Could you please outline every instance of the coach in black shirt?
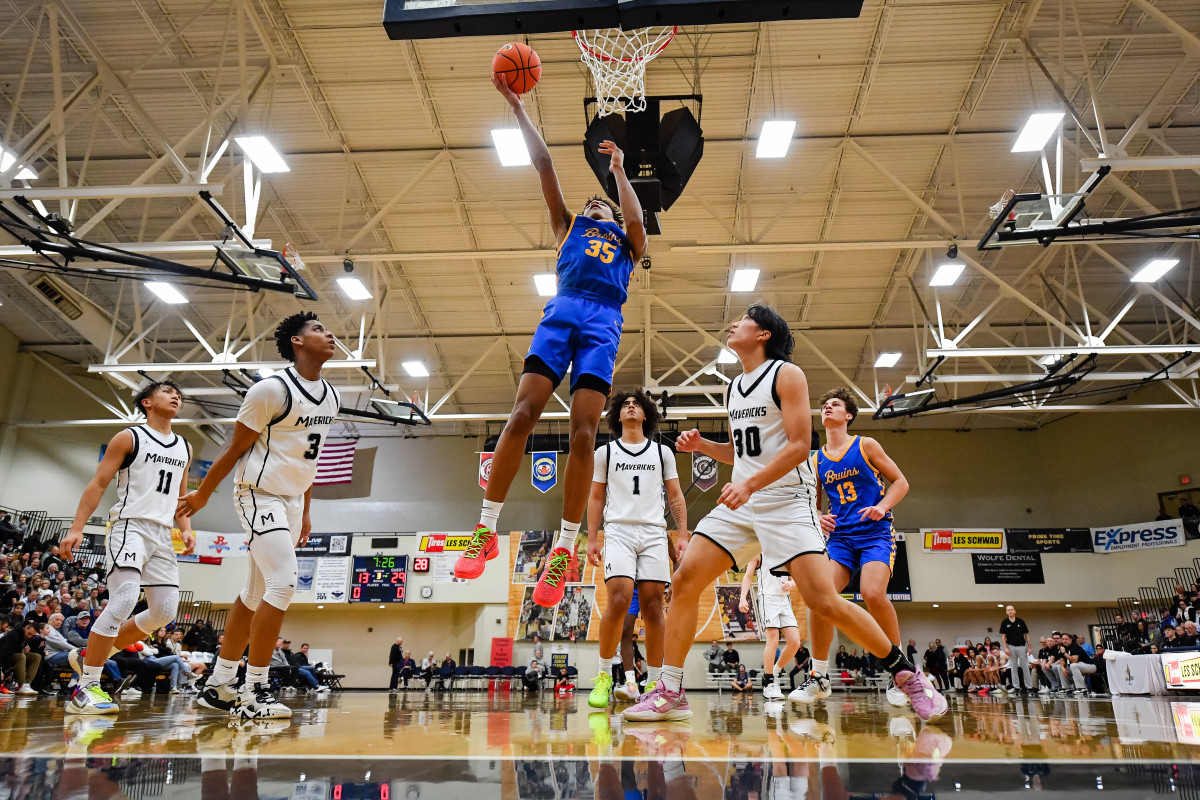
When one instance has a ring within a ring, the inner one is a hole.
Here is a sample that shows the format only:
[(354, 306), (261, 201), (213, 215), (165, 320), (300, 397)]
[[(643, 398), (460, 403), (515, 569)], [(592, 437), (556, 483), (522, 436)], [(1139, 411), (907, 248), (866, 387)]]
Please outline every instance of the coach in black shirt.
[(1006, 617), (1000, 625), (999, 630), (1005, 653), (1009, 655), (1008, 665), (1010, 670), (1011, 686), (1014, 691), (1027, 691), (1032, 684), (1029, 669), (1029, 658), (1031, 654), (1031, 646), (1029, 638), (1029, 630), (1025, 622), (1016, 615), (1015, 607), (1009, 604), (1005, 609)]
[(1084, 675), (1096, 674), (1097, 668), (1082, 646), (1080, 637), (1067, 634), (1069, 643), (1066, 648), (1066, 661), (1074, 682), (1076, 694), (1087, 694), (1087, 687)]

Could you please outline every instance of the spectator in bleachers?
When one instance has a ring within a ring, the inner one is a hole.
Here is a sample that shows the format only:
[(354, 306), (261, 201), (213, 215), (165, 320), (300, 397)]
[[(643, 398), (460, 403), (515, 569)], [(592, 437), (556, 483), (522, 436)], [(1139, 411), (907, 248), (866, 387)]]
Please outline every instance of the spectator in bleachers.
[(45, 652), (48, 665), (55, 670), (65, 669), (68, 665), (68, 654), (74, 648), (61, 632), (64, 620), (62, 614), (54, 614), (50, 618), (42, 635), (46, 644)]
[(1188, 540), (1193, 539), (1200, 538), (1200, 508), (1191, 503), (1185, 495), (1180, 501), (1178, 509), (1178, 513), (1183, 523), (1185, 531), (1185, 535)]
[(532, 659), (529, 666), (522, 674), (522, 687), (523, 691), (527, 691), (536, 692), (540, 691), (541, 673), (540, 663), (536, 659)]
[(158, 671), (169, 674), (170, 694), (179, 694), (186, 689), (191, 671), (190, 665), (171, 647), (165, 627), (159, 627), (148, 640), (148, 645), (154, 653), (143, 659), (146, 663), (157, 667)]
[(38, 694), (30, 684), (40, 668), (42, 658), (32, 641), (39, 636), (34, 622), (13, 617), (10, 621), (10, 629), (0, 637), (0, 665), (14, 676), (18, 684), (17, 694), (28, 695)]
[(722, 655), (722, 660), (727, 671), (736, 672), (740, 663), (741, 665), (739, 652), (734, 648), (732, 641), (726, 643), (726, 649)]
[(1115, 637), (1117, 649), (1132, 653), (1140, 645), (1138, 642), (1138, 628), (1134, 623), (1126, 621), (1123, 615), (1115, 614)]
[(435, 671), (438, 667), (437, 661), (433, 651), (431, 649), (421, 663), (421, 674), (425, 681), (426, 685), (426, 691), (430, 690)]
[(406, 650), (400, 663), (399, 677), (403, 682), (404, 689), (407, 689), (409, 680), (417, 676), (419, 672), (419, 667), (412, 657), (411, 652)]
[(966, 691), (967, 687), (965, 680), (965, 673), (972, 666), (965, 652), (956, 648), (953, 652), (953, 657), (948, 661), (951, 665), (948, 669), (948, 677), (951, 688), (954, 688), (954, 681), (958, 680), (958, 687), (959, 691)]
[(559, 694), (567, 694), (575, 691), (576, 686), (569, 676), (566, 668), (560, 668), (557, 674), (555, 684), (555, 691)]
[(1097, 670), (1091, 659), (1082, 646), (1082, 637), (1071, 634), (1063, 634), (1068, 642), (1066, 650), (1066, 667), (1070, 671), (1074, 686), (1074, 694), (1089, 694), (1084, 676), (1095, 674)]
[(1160, 652), (1163, 646), (1164, 633), (1155, 625), (1147, 625), (1146, 620), (1139, 620), (1137, 624), (1137, 649), (1131, 652), (1138, 653), (1148, 652), (1148, 648), (1152, 645), (1157, 646)]
[(65, 632), (65, 636), (72, 645), (79, 648), (86, 648), (92, 619), (90, 612), (85, 610), (80, 612), (74, 619), (73, 623), (68, 622), (63, 626), (68, 628)]
[(1165, 649), (1174, 648), (1179, 646), (1175, 627), (1172, 625), (1164, 625), (1161, 629), (1163, 637), (1161, 649)]
[(725, 671), (723, 654), (719, 646), (719, 642), (715, 640), (711, 643), (709, 650), (704, 651), (703, 655), (707, 663), (707, 671), (710, 673), (720, 673)]
[(173, 653), (183, 659), (188, 666), (188, 680), (189, 688), (193, 687), (197, 678), (206, 671), (208, 664), (197, 653), (185, 650), (182, 645), (183, 633), (181, 629), (177, 628), (172, 631), (168, 640), (168, 646)]
[(806, 679), (812, 668), (812, 658), (804, 640), (802, 640), (800, 647), (796, 653), (795, 658), (795, 665), (789, 672), (789, 678), (791, 689), (795, 689), (797, 684), (795, 682), (797, 673)]
[(736, 692), (753, 692), (753, 687), (752, 680), (748, 673), (745, 664), (739, 663), (737, 668), (737, 672), (732, 681), (731, 688)]
[(302, 643), (299, 651), (293, 655), (293, 662), (301, 677), (306, 681), (310, 688), (315, 689), (318, 694), (324, 694), (330, 691), (330, 687), (321, 685), (315, 667), (309, 663), (308, 655), (309, 649), (308, 643)]

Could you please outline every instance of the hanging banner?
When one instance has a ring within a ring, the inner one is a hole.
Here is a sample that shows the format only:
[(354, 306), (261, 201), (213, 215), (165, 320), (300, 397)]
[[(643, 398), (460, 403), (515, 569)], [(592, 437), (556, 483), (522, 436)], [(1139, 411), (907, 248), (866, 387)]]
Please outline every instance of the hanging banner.
[(1040, 552), (1026, 552), (1022, 553), (994, 554), (988, 553), (972, 553), (974, 581), (977, 585), (992, 584), (1045, 584)]
[(198, 488), (214, 462), (202, 460), (194, 459), (190, 463), (186, 480), (188, 492), (194, 491)]
[(194, 552), (195, 556), (208, 557), (249, 557), (249, 545), (247, 536), (244, 532), (232, 533), (223, 533), (195, 530), (196, 546)]
[(1094, 552), (1101, 553), (1180, 546), (1185, 545), (1185, 536), (1181, 519), (1140, 523), (1106, 528), (1092, 528), (1091, 533)]
[(296, 555), (311, 555), (315, 556), (328, 555), (338, 556), (349, 554), (350, 542), (353, 533), (340, 533), (338, 534), (311, 534), (304, 545), (298, 545), (295, 549)]
[(1038, 528), (1036, 529), (1005, 529), (1008, 552), (1075, 553), (1093, 553), (1090, 528)]
[(534, 452), (532, 466), (532, 484), (539, 492), (546, 493), (557, 484), (557, 452)]
[(464, 551), (472, 540), (472, 533), (462, 532), (464, 533), (421, 533), (418, 548), (420, 552), (431, 553), (437, 553), (454, 551), (459, 552)]
[(928, 552), (1004, 552), (1004, 529), (920, 529), (924, 542), (924, 550)]
[(494, 452), (481, 452), (479, 456), (478, 480), (480, 487), (486, 491), (492, 463)]
[(349, 579), (350, 563), (350, 558), (326, 558), (318, 558), (314, 577), (313, 586), (315, 593), (315, 602), (322, 603), (347, 603), (347, 584)]
[(512, 666), (513, 652), (513, 639), (504, 637), (493, 637), (491, 647), (490, 665), (502, 667)]
[(718, 465), (716, 460), (711, 457), (696, 451), (692, 451), (692, 483), (704, 493), (716, 486), (718, 478)]

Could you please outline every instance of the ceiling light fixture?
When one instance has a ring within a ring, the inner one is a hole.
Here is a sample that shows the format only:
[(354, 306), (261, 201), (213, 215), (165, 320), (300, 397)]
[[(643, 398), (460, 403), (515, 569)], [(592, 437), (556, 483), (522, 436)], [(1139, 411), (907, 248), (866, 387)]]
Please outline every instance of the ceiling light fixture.
[(337, 279), (337, 283), (342, 291), (349, 299), (359, 301), (372, 299), (373, 295), (361, 281), (360, 279), (353, 277), (343, 277)]
[(492, 129), (491, 135), (502, 166), (509, 167), (530, 165), (532, 161), (520, 129)]
[(1131, 282), (1146, 283), (1154, 282), (1162, 278), (1173, 268), (1179, 263), (1178, 259), (1164, 259), (1154, 259), (1148, 262), (1136, 273), (1130, 278)]
[(556, 293), (557, 278), (555, 273), (542, 273), (533, 275), (536, 290), (539, 296), (546, 297), (553, 297)]
[(188, 303), (188, 299), (173, 285), (165, 282), (152, 281), (145, 283), (146, 288), (152, 291), (159, 299), (168, 304), (184, 304)]
[(742, 268), (734, 271), (731, 278), (730, 291), (735, 292), (749, 292), (754, 290), (758, 281), (760, 270), (753, 268)]
[[(16, 156), (4, 148), (0, 148), (0, 172), (8, 170), (16, 159)], [(20, 169), (9, 180), (37, 180), (37, 173), (27, 166), (21, 165)]]
[(900, 352), (885, 352), (879, 354), (874, 366), (877, 368), (891, 368), (896, 366), (902, 355)]
[(955, 284), (965, 269), (965, 263), (942, 263), (937, 269), (929, 282), (929, 286), (938, 287), (951, 286)]
[(761, 159), (782, 158), (786, 156), (796, 127), (796, 120), (773, 120), (764, 122), (761, 130), (756, 153), (756, 157)]
[(404, 361), (402, 366), (408, 375), (412, 377), (428, 377), (430, 374), (427, 367), (421, 362), (417, 361)]
[(1012, 149), (1012, 153), (1037, 152), (1043, 149), (1054, 133), (1065, 116), (1064, 112), (1048, 112), (1044, 113), (1035, 113), (1030, 116)]
[(289, 172), (289, 167), (279, 152), (265, 136), (255, 135), (234, 137), (237, 143), (259, 171), (265, 174)]

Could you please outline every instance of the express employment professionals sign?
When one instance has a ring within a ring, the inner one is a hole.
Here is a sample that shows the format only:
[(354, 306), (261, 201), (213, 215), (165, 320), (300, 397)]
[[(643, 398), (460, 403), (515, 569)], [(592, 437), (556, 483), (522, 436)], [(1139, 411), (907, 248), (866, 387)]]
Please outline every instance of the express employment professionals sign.
[(1180, 519), (1150, 522), (1091, 529), (1093, 552), (1104, 553), (1178, 546), (1183, 546), (1185, 542), (1184, 528)]

